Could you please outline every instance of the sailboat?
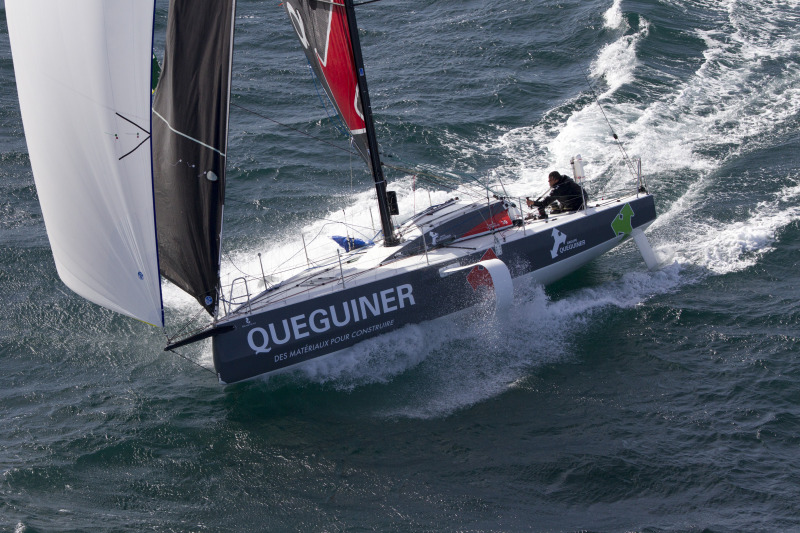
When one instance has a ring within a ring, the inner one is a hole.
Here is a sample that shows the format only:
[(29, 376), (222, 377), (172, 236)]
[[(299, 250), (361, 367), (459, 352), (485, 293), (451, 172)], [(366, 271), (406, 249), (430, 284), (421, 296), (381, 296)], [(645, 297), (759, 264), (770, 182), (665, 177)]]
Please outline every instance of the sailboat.
[[(323, 355), (331, 357), (359, 342), (419, 322), (437, 319), (490, 301), (499, 313), (511, 306), (515, 284), (556, 281), (627, 240), (634, 239), (651, 269), (656, 263), (643, 232), (655, 219), (655, 207), (638, 168), (635, 188), (627, 195), (584, 203), (583, 208), (539, 218), (526, 213), (523, 201), (497, 193), (480, 200), (452, 198), (400, 219), (395, 195), (388, 191), (371, 110), (353, 0), (284, 0), (283, 5), (312, 69), (349, 131), (353, 145), (373, 176), (381, 229), (371, 241), (342, 238), (343, 252), (304, 267), (276, 283), (260, 286), (244, 277), (223, 287), (220, 266), (235, 10), (235, 1), (171, 0), (162, 73), (151, 97), (154, 0), (6, 0), (6, 10), (21, 110), (33, 173), (58, 274), (68, 287), (90, 301), (158, 327), (164, 327), (162, 276), (195, 298), (211, 318), (207, 325), (167, 344), (166, 350), (211, 338), (216, 375), (222, 383), (233, 383), (281, 370)], [(578, 155), (572, 167), (577, 180), (584, 174)]]

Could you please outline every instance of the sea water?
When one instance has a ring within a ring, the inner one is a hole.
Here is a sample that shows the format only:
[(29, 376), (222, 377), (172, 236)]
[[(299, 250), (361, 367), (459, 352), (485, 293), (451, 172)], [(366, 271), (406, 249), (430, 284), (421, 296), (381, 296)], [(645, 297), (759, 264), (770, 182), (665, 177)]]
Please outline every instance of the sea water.
[[(661, 267), (648, 272), (633, 243), (620, 247), (554, 285), (519, 287), (509, 320), (498, 321), (479, 312), (407, 327), (279, 375), (229, 387), (216, 383), (207, 342), (166, 354), (164, 333), (86, 302), (64, 287), (55, 270), (27, 156), (4, 17), (0, 18), (0, 267), (0, 531), (783, 531), (800, 530), (799, 260), (800, 240), (800, 32), (800, 1), (712, 0), (421, 1), (384, 0), (358, 7), (357, 14), (383, 161), (454, 179), (453, 189), (395, 169), (387, 172), (404, 214), (488, 184), (520, 198), (544, 193), (549, 170), (569, 171), (569, 158), (581, 154), (592, 199), (635, 187), (630, 161), (640, 157), (648, 189), (655, 195), (658, 218), (647, 233)], [(225, 279), (265, 271), (268, 283), (305, 259), (300, 238), (323, 250), (332, 234), (373, 237), (371, 179), (320, 103), (303, 54), (280, 3), (238, 0), (223, 262)], [(174, 329), (197, 314), (200, 307), (169, 284), (165, 289), (166, 319)], [(162, 57), (167, 2), (158, 2), (155, 52)]]

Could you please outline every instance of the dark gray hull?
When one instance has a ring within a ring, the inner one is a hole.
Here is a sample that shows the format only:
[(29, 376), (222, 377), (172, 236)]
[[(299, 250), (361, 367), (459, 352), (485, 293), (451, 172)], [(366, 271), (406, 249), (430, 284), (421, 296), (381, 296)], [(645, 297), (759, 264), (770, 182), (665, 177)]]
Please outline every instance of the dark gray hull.
[[(231, 383), (274, 371), (347, 348), (361, 341), (405, 326), (445, 316), (478, 304), (491, 292), (484, 269), (476, 264), (495, 255), (504, 264), (512, 278), (529, 275), (543, 283), (548, 283), (566, 275), (625, 240), (632, 231), (645, 229), (656, 218), (653, 196), (645, 195), (583, 215), (563, 221), (539, 222), (538, 231), (523, 233), (519, 229), (509, 238), (503, 235), (481, 248), (467, 252), (454, 260), (436, 262), (380, 279), (309, 298), (303, 301), (252, 313), (218, 324), (229, 329), (213, 337), (214, 364), (221, 382)], [(459, 265), (476, 267), (458, 269)]]

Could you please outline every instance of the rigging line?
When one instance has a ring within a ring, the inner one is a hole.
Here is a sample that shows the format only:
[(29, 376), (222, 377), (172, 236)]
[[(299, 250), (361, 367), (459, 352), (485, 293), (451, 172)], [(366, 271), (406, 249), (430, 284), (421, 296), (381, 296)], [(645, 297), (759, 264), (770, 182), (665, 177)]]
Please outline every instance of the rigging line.
[(428, 178), (432, 181), (437, 181), (448, 185), (453, 188), (457, 188), (460, 184), (451, 178), (423, 171), (402, 167), (390, 165), (384, 163), (384, 166), (391, 169), (409, 173), (420, 178), (421, 179)]
[(173, 349), (168, 350), (168, 351), (189, 362), (195, 365), (200, 368), (205, 370), (211, 373), (216, 376), (216, 372), (213, 370), (201, 364), (182, 354), (178, 352)]
[[(468, 187), (479, 187), (481, 191), (480, 196), (482, 196), (484, 191), (487, 191), (498, 194), (490, 188), (480, 183), (476, 178), (467, 176), (467, 178), (477, 183), (460, 183), (452, 178), (427, 172), (382, 163), (388, 168), (409, 173), (417, 177), (422, 181), (426, 181), (433, 184), (455, 191), (461, 186)], [(473, 191), (474, 192), (464, 193), (475, 196), (479, 196)]]
[[(184, 322), (182, 326), (178, 330), (172, 337), (168, 336), (165, 329), (164, 331), (165, 335), (169, 344), (175, 339), (185, 334), (191, 324), (197, 320), (206, 310), (202, 307), (197, 313), (188, 320)], [(202, 329), (207, 326), (203, 326), (197, 329)]]
[[(461, 177), (475, 183), (461, 183), (450, 177), (439, 175), (424, 171), (419, 171), (401, 167), (400, 170), (420, 175), (426, 175), (430, 177), (446, 181), (450, 181), (458, 184), (458, 186), (475, 186), (482, 191), (488, 191), (497, 194), (497, 190), (496, 192), (486, 185), (478, 178), (468, 175), (462, 175)], [(390, 155), (390, 157), (394, 157), (403, 162), (402, 158), (395, 155)], [(397, 167), (389, 167), (393, 169)]]
[[(294, 254), (281, 263), (275, 266), (275, 270), (271, 271), (270, 276), (299, 269), (300, 268), (304, 269), (307, 267), (299, 266), (289, 267), (284, 270), (278, 270), (288, 263), (302, 251), (298, 249)], [(307, 244), (312, 244), (317, 240), (329, 224), (333, 224), (342, 225), (342, 221), (326, 219), (321, 219), (321, 220), (330, 222), (324, 225), (320, 230)], [(318, 264), (324, 261), (330, 260), (335, 256), (331, 255), (332, 256), (319, 257), (313, 260), (313, 262)], [(370, 240), (374, 240), (375, 236), (372, 239), (363, 233), (359, 232), (361, 236)], [(356, 227), (357, 225), (351, 223), (351, 226)], [(372, 229), (367, 227), (361, 226), (366, 229)]]
[[(274, 276), (285, 272), (289, 272), (301, 268), (305, 269), (305, 266), (298, 266), (290, 267), (285, 270), (278, 270), (299, 254), (301, 250), (297, 250), (294, 254), (278, 265), (271, 271), (270, 276)], [(262, 278), (256, 275), (250, 274), (241, 269), (231, 258), (230, 254), (226, 252), (223, 252), (223, 257), (230, 263), (233, 268), (246, 277), (255, 280), (259, 280)], [(328, 224), (326, 224), (311, 240), (309, 244), (313, 243), (325, 229)], [(342, 224), (341, 221), (326, 219), (319, 219), (321, 220), (336, 224)], [(363, 237), (370, 239), (365, 234), (358, 232)], [(360, 226), (365, 229), (372, 229), (365, 226)], [(350, 224), (354, 227), (358, 227), (360, 225)], [(327, 257), (320, 259), (325, 260), (330, 259)], [(319, 257), (316, 261), (320, 261)]]
[[(287, 258), (281, 263), (276, 265), (274, 269), (271, 271), (270, 276), (274, 276), (278, 273), (284, 272), (278, 270), (288, 263), (297, 256), (298, 256), (303, 249), (298, 249), (296, 252)], [(316, 238), (321, 234), (325, 227), (324, 225), (311, 241), (312, 244)], [(295, 267), (290, 267), (285, 271), (290, 271)], [(300, 266), (296, 268), (301, 268)]]
[(460, 184), (454, 180), (445, 176), (438, 175), (423, 171), (382, 163), (385, 167), (403, 172), (409, 173), (424, 180), (423, 176), (430, 178), (432, 178), (432, 182), (439, 181), (444, 185), (448, 186), (453, 189), (456, 189)]
[[(252, 201), (244, 201), (233, 198), (226, 198), (226, 203), (232, 203), (245, 206), (252, 206), (254, 202)], [(340, 220), (330, 219), (322, 217), (313, 217), (314, 220), (338, 224), (345, 224), (344, 222)], [(350, 222), (345, 225), (355, 228), (359, 228), (365, 230), (370, 230), (374, 229), (370, 226)], [(261, 205), (257, 205), (258, 208), (270, 211), (277, 211), (277, 208)]]
[[(280, 264), (277, 264), (269, 276), (273, 276), (284, 271), (278, 270), (291, 261), (295, 257), (299, 255), (302, 249), (298, 249), (297, 251)], [(325, 229), (325, 227), (329, 224), (325, 224), (315, 236), (310, 240), (309, 244), (313, 243), (322, 233)], [(301, 267), (290, 267), (285, 271), (290, 271), (296, 268), (303, 268)], [(336, 223), (341, 223), (340, 221)]]
[[(340, 3), (336, 1), (332, 0), (316, 0), (320, 3), (327, 4), (340, 7), (344, 7), (344, 3)], [(373, 3), (381, 0), (366, 0), (361, 2), (355, 3), (352, 5), (357, 6)]]
[(613, 137), (622, 153), (623, 158), (631, 171), (634, 175), (636, 174), (631, 161), (622, 144), (612, 126), (605, 112), (603, 107), (599, 101), (599, 99), (592, 86), (588, 78), (586, 71), (581, 66), (581, 70), (584, 78), (591, 93), (611, 131)]
[(248, 273), (243, 270), (239, 267), (234, 262), (229, 253), (223, 251), (223, 256), (231, 265), (231, 266), (245, 277), (251, 279), (260, 280), (261, 278), (257, 276)]
[[(313, 220), (335, 224), (342, 224), (352, 228), (355, 228), (363, 230), (371, 230), (374, 229), (370, 226), (359, 224), (353, 222), (347, 223), (341, 220), (331, 219), (323, 217), (312, 217)], [(253, 206), (253, 201), (244, 201), (232, 198), (226, 198), (226, 203), (233, 203), (245, 206)], [(271, 211), (276, 211), (279, 209), (272, 207), (259, 205), (258, 208)]]
[[(363, 230), (371, 230), (373, 229), (369, 226), (358, 224), (352, 222), (348, 223), (344, 221), (340, 220), (330, 219), (318, 217), (316, 220), (333, 224), (338, 224), (346, 226), (349, 228), (359, 228)], [(363, 237), (367, 235), (362, 234)]]
[(246, 280), (248, 278), (253, 279), (261, 279), (257, 277), (244, 271), (235, 264), (228, 253), (224, 253), (223, 256), (231, 265), (233, 268), (245, 277)]
[(239, 105), (231, 102), (230, 106), (235, 107), (259, 117), (294, 131), (315, 140), (322, 142), (339, 150), (352, 154), (355, 153), (350, 150), (337, 145), (325, 140), (302, 131), (298, 129), (254, 111)]
[(147, 134), (147, 137), (143, 140), (135, 147), (127, 153), (120, 157), (119, 157), (118, 161), (123, 159), (135, 151), (150, 138), (151, 133), (141, 126), (135, 122), (119, 113), (120, 112), (115, 112), (116, 115), (127, 122), (133, 125), (142, 131)]

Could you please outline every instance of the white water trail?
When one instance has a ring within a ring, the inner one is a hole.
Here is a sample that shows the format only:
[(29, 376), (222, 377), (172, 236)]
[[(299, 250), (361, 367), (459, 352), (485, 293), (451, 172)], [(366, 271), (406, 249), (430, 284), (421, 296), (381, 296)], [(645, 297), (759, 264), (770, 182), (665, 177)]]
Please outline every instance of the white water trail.
[(800, 220), (800, 187), (795, 176), (794, 180), (788, 179), (788, 184), (778, 191), (772, 199), (759, 202), (750, 211), (747, 219), (724, 223), (705, 221), (696, 223), (673, 241), (665, 241), (658, 245), (657, 251), (661, 257), (670, 257), (677, 263), (700, 267), (712, 274), (719, 275), (740, 271), (755, 265), (762, 256), (774, 249), (774, 244), (781, 230), (796, 221)]
[[(394, 400), (377, 415), (425, 418), (444, 416), (506, 391), (538, 365), (571, 357), (568, 339), (598, 312), (610, 308), (628, 309), (695, 283), (707, 276), (723, 275), (751, 267), (773, 247), (782, 229), (800, 219), (800, 175), (790, 175), (772, 196), (761, 199), (738, 219), (719, 223), (698, 208), (717, 186), (718, 174), (728, 160), (752, 149), (800, 112), (800, 67), (788, 58), (780, 75), (764, 76), (761, 68), (765, 63), (791, 57), (799, 45), (796, 36), (769, 35), (776, 4), (748, 10), (748, 17), (739, 14), (743, 4), (752, 9), (757, 4), (732, 0), (722, 4), (726, 24), (716, 31), (696, 32), (706, 47), (699, 67), (684, 80), (675, 80), (673, 89), (642, 102), (614, 101), (619, 90), (634, 82), (641, 66), (636, 56), (638, 45), (649, 36), (650, 24), (644, 19), (632, 35), (622, 14), (620, 0), (616, 0), (604, 16), (605, 27), (620, 32), (619, 38), (601, 49), (591, 68), (591, 77), (604, 83), (601, 103), (630, 156), (642, 158), (645, 174), (665, 181), (650, 183), (657, 196), (659, 188), (679, 188), (682, 192), (661, 210), (648, 235), (664, 267), (653, 273), (636, 267), (616, 280), (574, 291), (556, 301), (550, 301), (541, 286), (518, 286), (513, 312), (515, 320), (507, 323), (488, 322), (475, 328), (474, 316), (447, 318), (405, 328), (361, 343), (334, 356), (313, 360), (294, 368), (275, 382), (278, 387), (287, 379), (316, 384), (345, 392), (367, 385), (391, 383)], [(485, 140), (485, 147), (502, 150), (511, 163), (498, 171), (512, 195), (526, 196), (543, 188), (543, 178), (552, 167), (566, 171), (570, 156), (582, 154), (591, 187), (598, 195), (628, 185), (632, 179), (612, 141), (597, 103), (590, 103), (560, 122), (544, 121)], [(453, 193), (413, 191), (413, 177), (395, 182), (403, 213), (449, 198)], [(260, 243), (268, 275), (290, 257), (299, 264), (306, 260), (297, 253), (296, 234), (281, 242)], [(336, 248), (328, 236), (344, 231), (321, 220), (300, 228), (324, 256)], [(370, 227), (373, 220), (361, 206), (372, 203), (373, 190), (355, 194), (344, 215), (349, 223)], [(234, 255), (234, 262), (240, 269), (259, 274), (252, 249)], [(454, 149), (469, 150), (462, 139), (453, 138)], [(530, 338), (542, 339), (536, 349), (530, 349)], [(396, 377), (408, 373), (414, 378), (397, 383)], [(325, 218), (342, 218), (341, 213), (329, 213)], [(265, 387), (271, 387), (273, 378), (264, 378)], [(202, 357), (210, 362), (210, 349)]]
[[(800, 175), (788, 175), (775, 193), (750, 207), (741, 219), (721, 223), (704, 214), (697, 206), (715, 192), (719, 171), (728, 160), (756, 148), (800, 112), (800, 99), (797, 93), (798, 65), (786, 60), (781, 76), (762, 76), (761, 64), (790, 56), (798, 47), (798, 39), (761, 36), (758, 29), (771, 27), (769, 22), (746, 19), (729, 3), (729, 17), (736, 28), (730, 36), (698, 31), (707, 46), (702, 66), (684, 82), (677, 83), (674, 91), (642, 106), (628, 102), (613, 104), (614, 93), (633, 80), (637, 64), (635, 53), (638, 42), (648, 35), (649, 23), (641, 20), (640, 30), (603, 48), (593, 66), (592, 77), (606, 79), (606, 110), (630, 154), (644, 158), (648, 174), (668, 177), (689, 174), (685, 191), (662, 212), (649, 234), (658, 256), (665, 266), (654, 273), (639, 269), (624, 274), (620, 279), (572, 293), (557, 301), (549, 301), (544, 294), (519, 294), (514, 311), (515, 323), (497, 327), (508, 346), (522, 345), (532, 338), (546, 338), (543, 354), (515, 356), (513, 350), (486, 350), (478, 335), (467, 335), (465, 344), (481, 346), (481, 350), (453, 351), (470, 359), (475, 355), (484, 361), (467, 376), (458, 371), (458, 363), (431, 374), (441, 379), (386, 414), (422, 418), (442, 416), (502, 392), (531, 366), (570, 355), (563, 341), (581, 328), (597, 311), (610, 307), (633, 308), (659, 295), (675, 292), (708, 276), (723, 275), (751, 267), (772, 250), (781, 230), (800, 219)], [(540, 188), (542, 178), (550, 168), (566, 169), (570, 157), (581, 152), (588, 172), (600, 191), (620, 187), (628, 177), (620, 170), (620, 158), (608, 141), (607, 128), (595, 103), (571, 114), (564, 123), (520, 128), (501, 136), (497, 142), (514, 163), (504, 173), (512, 174), (523, 168), (520, 178), (508, 186), (518, 195)], [(624, 26), (617, 1), (605, 15), (608, 28)]]

